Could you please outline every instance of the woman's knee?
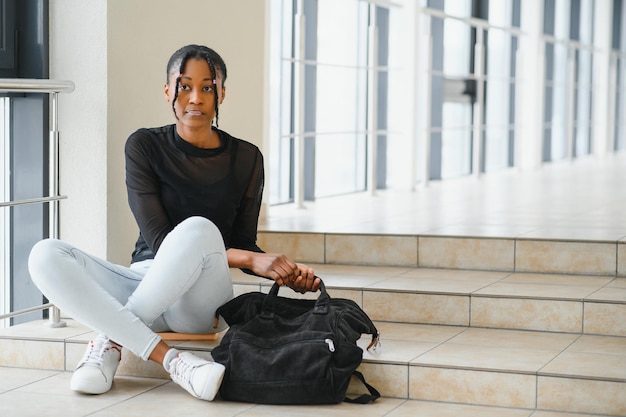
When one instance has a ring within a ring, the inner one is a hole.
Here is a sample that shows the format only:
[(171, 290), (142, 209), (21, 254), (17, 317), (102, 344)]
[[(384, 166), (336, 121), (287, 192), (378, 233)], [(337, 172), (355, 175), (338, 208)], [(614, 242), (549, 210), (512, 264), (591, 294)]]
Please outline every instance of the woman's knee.
[(177, 225), (166, 237), (159, 249), (155, 259), (173, 256), (177, 259), (196, 259), (192, 257), (197, 255), (203, 258), (208, 254), (225, 251), (223, 239), (219, 230), (210, 220), (202, 217), (190, 217)]
[(186, 219), (179, 224), (176, 228), (183, 228), (190, 231), (196, 231), (202, 234), (212, 233), (219, 232), (217, 226), (210, 220), (204, 217), (200, 216), (193, 216)]
[(63, 241), (56, 239), (45, 239), (36, 243), (31, 250), (28, 259), (28, 268), (33, 282), (38, 285), (48, 277), (55, 276), (54, 272), (58, 267), (64, 253), (69, 253), (68, 245)]
[(214, 241), (223, 242), (223, 240), (220, 232), (216, 225), (210, 220), (204, 217), (196, 216), (187, 218), (176, 227), (177, 231), (183, 234), (186, 240), (193, 242), (212, 242)]
[(57, 239), (45, 239), (36, 243), (32, 248), (29, 255), (29, 267), (44, 265), (49, 265), (54, 262), (65, 249), (63, 242)]

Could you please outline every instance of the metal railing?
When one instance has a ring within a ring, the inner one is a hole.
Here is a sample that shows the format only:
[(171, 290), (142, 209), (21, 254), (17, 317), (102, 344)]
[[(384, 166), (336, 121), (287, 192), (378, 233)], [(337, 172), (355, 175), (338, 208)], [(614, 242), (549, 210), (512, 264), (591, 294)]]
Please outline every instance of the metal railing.
[[(59, 194), (59, 143), (58, 120), (58, 93), (71, 93), (75, 87), (73, 82), (68, 81), (41, 79), (0, 79), (0, 93), (40, 93), (49, 94), (50, 100), (50, 116), (49, 179), (49, 196), (24, 200), (0, 202), (0, 207), (7, 207), (24, 204), (49, 203), (49, 237), (54, 238), (59, 238), (59, 201), (68, 197)], [(62, 327), (66, 324), (61, 321), (59, 308), (49, 303), (1, 315), (0, 321), (39, 310), (50, 309), (49, 314), (48, 325), (52, 327)]]

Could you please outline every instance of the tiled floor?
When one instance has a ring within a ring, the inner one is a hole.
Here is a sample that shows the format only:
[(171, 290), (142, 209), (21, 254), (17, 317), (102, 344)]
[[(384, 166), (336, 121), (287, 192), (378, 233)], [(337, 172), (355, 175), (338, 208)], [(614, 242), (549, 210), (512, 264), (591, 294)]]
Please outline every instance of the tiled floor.
[[(442, 393), (430, 392), (430, 396), (443, 395), (441, 401), (454, 402), (454, 395), (462, 395), (457, 389), (433, 383), (433, 378), (439, 378), (447, 372), (466, 373), (473, 381), (469, 387), (480, 387), (486, 374), (502, 378), (501, 385), (520, 384), (516, 379), (534, 379), (536, 374), (558, 377), (574, 374), (593, 379), (594, 375), (611, 376), (617, 381), (624, 380), (626, 360), (626, 339), (622, 338), (556, 333), (551, 334), (454, 326), (415, 325), (377, 322), (376, 326), (385, 337), (382, 350), (375, 354), (366, 353), (364, 358), (366, 365), (375, 359), (382, 368), (411, 363), (415, 372), (410, 378), (419, 378), (424, 371), (431, 377), (415, 384), (421, 394), (434, 389)], [(340, 404), (335, 406), (307, 407), (268, 406), (225, 402), (220, 400), (209, 403), (194, 399), (166, 378), (148, 378), (124, 376), (133, 360), (127, 354), (111, 391), (102, 396), (89, 396), (77, 394), (68, 389), (71, 372), (7, 367), (0, 367), (0, 416), (141, 416), (199, 415), (230, 416), (337, 416), (444, 417), (448, 416), (549, 417), (566, 417), (572, 414), (533, 411), (534, 405), (511, 408), (492, 406), (475, 406), (385, 397), (373, 404), (365, 405)], [(68, 326), (63, 332), (80, 334), (74, 340), (88, 340), (93, 334), (75, 322), (69, 321)], [(72, 368), (85, 346), (76, 342), (76, 349), (68, 349), (68, 368)], [(380, 369), (368, 380), (382, 390), (388, 390), (375, 377), (386, 372)], [(464, 363), (467, 368), (464, 372), (453, 369)], [(194, 342), (197, 348), (212, 342)], [(492, 397), (496, 393), (483, 391)], [(480, 372), (495, 369), (499, 372)]]
[(267, 218), (260, 226), (261, 230), (298, 231), (309, 232), (414, 235), (431, 235), (491, 237), (616, 241), (626, 239), (626, 188), (624, 183), (626, 176), (626, 152), (601, 158), (591, 157), (545, 165), (541, 169), (531, 172), (509, 171), (484, 175), (478, 179), (473, 177), (431, 182), (428, 187), (419, 187), (414, 191), (379, 191), (375, 196), (365, 193), (319, 199), (314, 203), (305, 202), (305, 208), (296, 208), (294, 204), (270, 207)]
[[(282, 417), (307, 416), (330, 417), (351, 417), (357, 415), (364, 417), (457, 417), (571, 417), (571, 414), (529, 411), (530, 410), (450, 404), (444, 405), (435, 402), (413, 401), (385, 398), (368, 405), (356, 405), (344, 403), (336, 405), (309, 407), (295, 406), (270, 406), (218, 401), (209, 403), (195, 399), (171, 382), (163, 379), (128, 377), (117, 377), (113, 388), (107, 395), (87, 396), (74, 393), (67, 389), (71, 373), (64, 372), (0, 367), (0, 415), (4, 417), (56, 417), (91, 416), (96, 417), (113, 416), (118, 417), (197, 416)], [(591, 415), (576, 414), (577, 417), (584, 417)]]
[[(509, 239), (552, 240), (574, 240), (618, 243), (617, 257), (609, 260), (623, 267), (618, 274), (626, 277), (626, 153), (601, 158), (589, 158), (546, 166), (537, 172), (517, 173), (513, 172), (432, 183), (415, 191), (383, 191), (374, 196), (362, 194), (319, 200), (303, 209), (290, 205), (271, 207), (260, 230), (290, 232), (296, 231), (335, 234), (367, 234), (374, 244), (385, 244), (383, 233), (403, 237), (418, 235), (430, 238), (444, 236)], [(509, 408), (452, 404), (385, 397), (370, 405), (345, 404), (317, 407), (277, 407), (216, 401), (208, 403), (194, 399), (166, 378), (118, 377), (111, 392), (100, 396), (83, 396), (68, 390), (70, 372), (0, 366), (0, 416), (192, 416), (197, 415), (254, 417), (273, 416), (452, 417), (496, 416), (501, 417), (583, 417), (591, 415), (535, 411), (531, 407)], [(514, 374), (522, 378), (536, 378), (548, 393), (552, 382), (557, 390), (563, 373), (574, 374), (593, 382), (597, 374), (623, 382), (626, 374), (625, 338), (573, 333), (543, 335), (534, 339), (529, 331), (474, 328), (448, 323), (444, 326), (380, 323), (381, 331), (385, 336), (385, 350), (376, 360), (384, 364), (409, 363), (425, 374), (416, 373), (410, 378), (431, 377), (448, 372), (464, 372), (470, 378), (498, 366), (502, 372), (491, 372), (494, 376)], [(608, 306), (607, 300), (626, 302), (626, 279), (613, 276), (562, 276), (504, 271), (481, 272), (395, 267), (382, 267), (374, 270), (354, 265), (322, 265), (318, 269), (330, 285), (337, 287), (368, 287), (372, 314), (394, 320), (389, 314), (373, 310), (378, 297), (388, 290), (401, 295), (410, 291), (463, 296), (473, 293), (472, 320), (487, 322), (496, 320), (488, 314), (499, 301), (526, 303), (540, 291), (539, 303), (555, 302), (582, 305), (582, 301), (600, 301), (585, 304), (585, 316)], [(58, 369), (73, 368), (70, 363), (82, 353), (83, 345), (74, 342), (66, 354), (50, 350), (50, 366)], [(467, 361), (467, 370), (452, 370), (448, 365)], [(553, 397), (536, 400), (548, 408)], [(597, 333), (602, 333), (602, 323), (597, 323)], [(428, 248), (427, 242), (420, 242), (420, 249)], [(394, 314), (401, 314), (404, 308), (396, 308)], [(33, 345), (23, 344), (22, 349), (31, 349)], [(572, 392), (581, 387), (564, 387)], [(575, 311), (583, 319), (581, 307)], [(308, 246), (320, 244), (312, 239)], [(358, 251), (347, 256), (361, 256)], [(333, 246), (330, 239), (323, 244)]]

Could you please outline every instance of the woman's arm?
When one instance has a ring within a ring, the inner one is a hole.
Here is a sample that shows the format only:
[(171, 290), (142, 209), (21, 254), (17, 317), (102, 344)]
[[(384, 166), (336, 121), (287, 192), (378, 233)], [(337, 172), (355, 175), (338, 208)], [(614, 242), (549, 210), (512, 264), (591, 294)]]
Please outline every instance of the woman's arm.
[(165, 236), (171, 231), (173, 227), (166, 213), (161, 200), (159, 180), (151, 165), (151, 160), (156, 160), (157, 156), (151, 153), (147, 145), (150, 132), (142, 129), (132, 134), (125, 144), (126, 183), (129, 205), (142, 235), (151, 250), (156, 253)]
[(240, 249), (229, 248), (227, 251), (228, 262), (230, 267), (248, 269), (256, 274), (273, 280), (280, 285), (285, 285), (296, 291), (303, 293), (310, 291), (317, 291), (321, 281), (314, 275), (314, 270), (303, 264), (296, 263), (283, 254), (254, 252)]
[[(319, 287), (320, 280), (314, 276), (314, 270), (305, 265), (296, 263), (283, 254), (271, 253), (264, 253), (256, 244), (258, 221), (262, 198), (264, 183), (264, 174), (263, 157), (257, 147), (241, 150), (239, 167), (248, 169), (252, 167), (245, 181), (247, 187), (238, 209), (237, 215), (233, 224), (230, 246), (227, 251), (229, 266), (251, 271), (257, 275), (274, 280), (280, 285), (286, 285), (298, 292), (316, 291)], [(250, 159), (254, 162), (242, 163)]]

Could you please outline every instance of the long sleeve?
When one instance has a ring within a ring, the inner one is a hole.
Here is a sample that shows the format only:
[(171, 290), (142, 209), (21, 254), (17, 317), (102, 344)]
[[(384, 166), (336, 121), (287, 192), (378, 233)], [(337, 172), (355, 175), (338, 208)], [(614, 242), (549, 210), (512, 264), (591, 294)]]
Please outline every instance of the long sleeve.
[(174, 228), (161, 201), (160, 182), (156, 172), (153, 168), (153, 164), (159, 164), (159, 155), (151, 151), (150, 147), (142, 146), (145, 142), (145, 135), (151, 134), (145, 130), (141, 130), (130, 136), (125, 146), (126, 166), (126, 182), (129, 205), (137, 223), (144, 241), (152, 252), (156, 253), (164, 238)]
[(233, 225), (230, 242), (230, 247), (258, 252), (263, 252), (256, 244), (257, 236), (258, 220), (261, 207), (264, 184), (264, 173), (263, 158), (261, 152), (255, 152), (255, 162), (249, 176), (245, 181), (248, 185), (237, 212)]

